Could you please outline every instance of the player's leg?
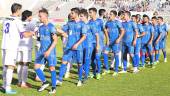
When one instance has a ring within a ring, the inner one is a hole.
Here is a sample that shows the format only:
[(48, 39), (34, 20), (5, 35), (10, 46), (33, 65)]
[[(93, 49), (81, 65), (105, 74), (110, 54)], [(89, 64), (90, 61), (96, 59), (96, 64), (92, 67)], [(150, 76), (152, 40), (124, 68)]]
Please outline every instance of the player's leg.
[(133, 72), (136, 73), (139, 71), (138, 68), (138, 64), (137, 66), (136, 59), (134, 53), (134, 46), (130, 45), (128, 49), (128, 51), (132, 60), (133, 68)]
[(43, 53), (38, 53), (36, 57), (35, 63), (34, 66), (35, 71), (40, 80), (41, 80), (42, 84), (42, 85), (38, 90), (40, 93), (42, 91), (49, 86), (49, 84), (46, 80), (45, 76), (42, 70), (40, 69), (43, 64), (45, 64), (45, 60), (44, 55)]
[(109, 56), (108, 58), (109, 51), (109, 47), (105, 47), (103, 54), (104, 63), (105, 69), (103, 73), (101, 74), (104, 75), (107, 73), (110, 73), (109, 66)]
[(90, 78), (94, 78), (95, 75), (96, 77), (96, 68), (97, 70), (96, 65), (96, 58), (95, 60), (96, 52), (96, 45), (94, 43), (91, 51), (92, 51), (91, 62), (92, 60), (91, 65), (93, 73), (90, 73)]
[(11, 89), (11, 84), (13, 75), (14, 67), (15, 69), (15, 64), (16, 62), (15, 61), (17, 57), (17, 51), (5, 50), (4, 50), (6, 54), (5, 53), (4, 63), (6, 70), (5, 79), (6, 77), (5, 85), (6, 83), (5, 90), (6, 94), (16, 94), (16, 91), (15, 91)]
[(115, 44), (112, 46), (112, 50), (114, 54), (115, 62), (114, 71), (113, 76), (117, 76), (119, 69), (119, 61), (120, 63), (119, 59), (120, 61), (119, 56), (120, 48), (120, 44)]
[[(138, 69), (140, 61), (140, 53), (141, 45), (141, 41), (137, 40), (137, 44), (136, 44), (134, 52), (135, 58), (136, 62), (135, 60), (137, 68)], [(136, 71), (135, 69), (134, 72)], [(137, 71), (138, 71), (138, 70), (137, 69)]]
[(52, 88), (50, 92), (48, 93), (52, 94), (56, 93), (56, 72), (55, 67), (57, 63), (56, 54), (55, 56), (56, 52), (55, 50), (50, 56), (48, 56), (47, 60), (48, 62), (51, 75), (51, 79), (52, 85), (51, 83), (52, 87)]
[(56, 83), (58, 84), (56, 85), (61, 85), (63, 80), (63, 76), (64, 76), (67, 69), (67, 65), (70, 58), (72, 58), (73, 54), (73, 51), (71, 50), (66, 50), (64, 53), (64, 54), (62, 58), (62, 63), (59, 70), (59, 78), (58, 78)]
[(18, 66), (17, 67), (18, 81), (18, 85), (20, 88), (22, 81), (22, 76), (21, 78), (22, 74), (23, 67), (23, 63), (22, 60), (23, 62), (22, 58), (23, 60), (23, 55), (22, 51), (18, 51), (17, 58)]
[(153, 48), (152, 44), (150, 44), (146, 47), (148, 47), (150, 59), (150, 63), (153, 68), (154, 58), (153, 52)]
[(166, 38), (162, 40), (162, 43), (161, 47), (163, 54), (164, 58), (164, 62), (167, 62), (167, 58), (166, 45)]
[(154, 45), (155, 53), (154, 51), (155, 55), (155, 64), (159, 63), (159, 43), (155, 44)]
[(31, 86), (31, 84), (27, 83), (28, 73), (28, 67), (31, 62), (32, 58), (32, 50), (27, 50), (23, 51), (23, 62), (22, 75), (21, 74), (22, 78), (22, 82), (21, 87), (26, 88), (30, 88)]
[(6, 75), (7, 67), (4, 65), (5, 63), (6, 52), (3, 48), (3, 50), (1, 50), (2, 56), (3, 69), (2, 76), (3, 82), (2, 87), (3, 91), (5, 91), (6, 83)]
[(92, 51), (92, 47), (90, 47), (86, 49), (85, 53), (84, 57), (85, 56), (84, 60), (85, 60), (84, 68), (85, 72), (85, 80), (88, 78), (89, 74), (91, 61)]
[(142, 62), (141, 67), (145, 67), (145, 60), (146, 48), (145, 44), (142, 44), (142, 53), (141, 60)]
[(97, 69), (96, 78), (97, 79), (99, 80), (101, 77), (101, 73), (100, 75), (101, 71), (101, 61), (100, 57), (101, 57), (102, 48), (100, 49), (99, 50), (96, 54), (96, 57), (95, 55)]
[(127, 47), (124, 43), (122, 47), (123, 57), (123, 70), (118, 73), (127, 73)]

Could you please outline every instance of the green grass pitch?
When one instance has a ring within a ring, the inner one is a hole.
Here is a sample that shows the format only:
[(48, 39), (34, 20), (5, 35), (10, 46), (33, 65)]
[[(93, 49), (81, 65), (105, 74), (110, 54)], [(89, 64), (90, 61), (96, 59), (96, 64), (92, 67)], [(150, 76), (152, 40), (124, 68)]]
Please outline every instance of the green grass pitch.
[[(160, 62), (156, 67), (155, 69), (147, 68), (146, 68), (142, 70), (137, 74), (128, 73), (126, 74), (121, 74), (116, 77), (112, 77), (112, 74), (108, 74), (104, 76), (103, 75), (101, 80), (91, 79), (89, 79), (86, 84), (81, 87), (77, 87), (76, 85), (77, 81), (77, 72), (76, 65), (74, 65), (74, 67), (72, 71), (71, 72), (72, 77), (68, 79), (64, 79), (63, 85), (61, 87), (59, 86), (57, 87), (57, 91), (55, 95), (51, 95), (54, 96), (170, 96), (170, 65), (169, 61), (170, 57), (170, 38), (168, 38), (167, 45), (167, 57), (169, 62), (167, 63), (163, 63), (163, 57), (161, 54)], [(35, 82), (34, 79), (35, 74), (33, 70), (33, 63), (29, 67), (31, 70), (29, 72), (29, 77), (28, 82), (32, 84), (32, 88), (30, 89), (24, 89), (17, 87), (17, 77), (16, 72), (15, 70), (14, 78), (11, 86), (19, 92), (15, 95), (10, 95), (13, 96), (49, 96), (48, 92), (50, 89), (50, 87), (46, 90), (42, 92), (37, 92), (37, 88), (42, 84), (39, 82)], [(60, 38), (58, 41), (57, 48), (58, 63), (56, 69), (58, 74), (59, 67), (61, 63), (62, 49), (61, 42)], [(2, 85), (2, 63), (0, 63), (0, 86)], [(48, 81), (50, 82), (50, 76), (49, 71), (46, 67), (45, 72)], [(2, 33), (0, 30), (0, 42), (1, 42), (2, 37)], [(8, 96), (1, 92), (0, 92), (0, 96)], [(33, 61), (34, 59), (34, 52), (33, 54)], [(0, 62), (1, 62), (1, 56), (0, 58)]]

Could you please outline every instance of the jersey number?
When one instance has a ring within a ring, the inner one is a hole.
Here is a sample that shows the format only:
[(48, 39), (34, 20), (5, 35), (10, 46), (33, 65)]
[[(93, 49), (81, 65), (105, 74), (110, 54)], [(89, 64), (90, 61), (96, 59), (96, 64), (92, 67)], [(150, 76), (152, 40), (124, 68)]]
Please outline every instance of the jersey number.
[(6, 23), (5, 27), (6, 27), (4, 31), (6, 32), (4, 33), (9, 33), (9, 31), (10, 23)]

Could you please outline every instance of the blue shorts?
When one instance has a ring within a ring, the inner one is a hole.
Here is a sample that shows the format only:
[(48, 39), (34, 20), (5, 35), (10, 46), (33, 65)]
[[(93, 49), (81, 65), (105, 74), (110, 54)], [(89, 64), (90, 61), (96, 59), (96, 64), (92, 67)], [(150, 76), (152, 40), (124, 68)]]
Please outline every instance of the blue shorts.
[(142, 40), (138, 39), (137, 38), (136, 45), (134, 48), (134, 54), (139, 54), (141, 49), (141, 41)]
[(91, 60), (92, 52), (92, 50), (93, 52), (92, 47), (86, 47), (88, 48), (84, 48), (83, 53), (83, 61), (85, 61), (89, 59)]
[(82, 64), (83, 58), (83, 51), (81, 50), (74, 50), (68, 49), (67, 51), (66, 49), (63, 55), (62, 60), (68, 62), (72, 61), (72, 60), (76, 62), (74, 63)]
[(153, 47), (152, 44), (147, 45), (149, 44), (142, 44), (142, 53), (146, 53), (147, 51), (152, 52), (153, 51)]
[(51, 66), (56, 66), (57, 62), (56, 51), (52, 51), (48, 57), (46, 59), (44, 56), (44, 52), (43, 52), (40, 50), (39, 50), (36, 55), (35, 64), (46, 64), (44, 63), (48, 62), (48, 65)]
[(111, 44), (113, 45), (105, 46), (104, 49), (106, 51), (112, 51), (114, 53), (119, 53), (120, 51), (120, 44)]
[(166, 47), (166, 39), (162, 39), (159, 44), (159, 48), (161, 49), (165, 49)]
[(124, 53), (134, 54), (134, 45), (133, 47), (132, 42), (128, 43), (124, 43), (123, 41), (122, 51), (124, 55)]
[(153, 43), (154, 50), (159, 50), (160, 44), (160, 43), (159, 41), (156, 45), (156, 40), (154, 40)]

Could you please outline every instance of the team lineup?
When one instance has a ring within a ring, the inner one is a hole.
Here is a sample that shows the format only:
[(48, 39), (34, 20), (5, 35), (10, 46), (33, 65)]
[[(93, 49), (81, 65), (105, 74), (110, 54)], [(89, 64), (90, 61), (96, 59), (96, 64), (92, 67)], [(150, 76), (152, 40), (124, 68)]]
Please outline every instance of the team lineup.
[[(16, 94), (17, 92), (11, 88), (11, 84), (13, 76), (13, 71), (17, 65), (18, 86), (22, 88), (31, 88), (31, 84), (27, 83), (28, 73), (28, 65), (32, 62), (32, 58), (33, 40), (36, 39), (36, 47), (37, 47), (34, 65), (34, 69), (36, 74), (35, 80), (39, 80), (42, 82), (42, 86), (39, 87), (37, 91), (40, 92), (44, 90), (51, 85), (51, 89), (48, 94), (55, 94), (57, 85), (61, 86), (63, 82), (63, 78), (69, 78), (72, 64), (75, 63), (77, 64), (78, 74), (78, 78), (77, 87), (83, 86), (89, 78), (94, 78), (98, 80), (102, 79), (102, 75), (108, 74), (114, 71), (112, 75), (113, 77), (117, 76), (122, 73), (127, 73), (128, 71), (129, 64), (132, 63), (133, 69), (133, 73), (137, 74), (140, 70), (140, 68), (145, 68), (146, 64), (150, 66), (150, 68), (155, 68), (157, 63), (158, 65), (161, 51), (164, 57), (164, 62), (167, 62), (166, 51), (166, 42), (168, 34), (168, 25), (164, 22), (164, 18), (156, 15), (151, 18), (145, 14), (142, 17), (140, 14), (132, 15), (130, 11), (122, 10), (118, 12), (116, 10), (112, 10), (107, 13), (105, 9), (100, 9), (99, 11), (93, 7), (88, 9), (80, 8), (72, 8), (68, 16), (68, 21), (61, 28), (57, 28), (53, 23), (49, 21), (49, 14), (47, 9), (43, 8), (38, 11), (39, 22), (32, 20), (32, 12), (28, 10), (21, 12), (23, 6), (15, 2), (11, 7), (12, 14), (3, 21), (3, 31), (1, 51), (2, 51), (3, 77), (3, 83), (2, 87), (6, 94)], [(58, 41), (58, 36), (62, 37), (63, 48), (63, 52), (62, 61), (59, 70), (59, 74), (56, 74), (57, 54), (56, 45)], [(50, 83), (47, 81), (43, 71), (45, 66), (47, 63), (51, 77), (51, 81)], [(149, 58), (149, 62), (145, 61)], [(121, 71), (119, 67), (122, 67)]]

